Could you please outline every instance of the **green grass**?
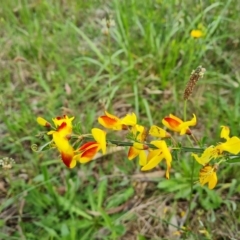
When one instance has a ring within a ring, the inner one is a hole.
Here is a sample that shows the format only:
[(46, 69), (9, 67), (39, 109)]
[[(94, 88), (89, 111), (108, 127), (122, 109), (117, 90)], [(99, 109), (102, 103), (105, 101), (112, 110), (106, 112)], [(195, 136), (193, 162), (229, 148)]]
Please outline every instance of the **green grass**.
[[(61, 239), (65, 240), (86, 239), (168, 239), (181, 225), (176, 226), (177, 222), (185, 223), (180, 212), (187, 212), (189, 203), (191, 171), (190, 159), (189, 155), (182, 155), (174, 162), (170, 180), (165, 180), (161, 168), (157, 169), (157, 177), (150, 172), (147, 177), (140, 174), (136, 161), (129, 162), (126, 157), (127, 151), (120, 151), (85, 165), (79, 165), (71, 170), (65, 168), (56, 152), (50, 151), (35, 154), (31, 149), (31, 144), (44, 144), (36, 136), (42, 129), (36, 122), (36, 116), (42, 116), (49, 120), (53, 117), (64, 114), (74, 115), (77, 132), (88, 133), (97, 123), (96, 118), (103, 113), (103, 105), (120, 117), (131, 111), (137, 112), (139, 123), (149, 126), (153, 123), (160, 126), (162, 117), (170, 113), (183, 117), (183, 92), (192, 70), (201, 65), (207, 69), (205, 76), (199, 82), (188, 104), (188, 119), (194, 112), (198, 118), (198, 125), (193, 130), (198, 138), (203, 138), (206, 145), (220, 141), (219, 133), (221, 125), (229, 125), (232, 135), (240, 136), (239, 125), (240, 78), (239, 73), (239, 41), (240, 37), (239, 20), (240, 3), (233, 1), (195, 1), (127, 0), (119, 1), (89, 0), (49, 1), (12, 0), (1, 3), (0, 10), (0, 83), (1, 120), (0, 125), (1, 140), (0, 157), (13, 157), (16, 163), (11, 170), (1, 170), (0, 183), (0, 239)], [(207, 229), (213, 239), (236, 239), (239, 235), (239, 183), (238, 164), (228, 164), (218, 170), (219, 183), (214, 191), (194, 185), (195, 200), (190, 215), (190, 220), (186, 233), (182, 234), (182, 239), (205, 239), (199, 230)], [(109, 37), (102, 34), (100, 21), (109, 14), (117, 22)], [(190, 31), (202, 25), (206, 32), (205, 38), (195, 39), (190, 37)], [(199, 167), (196, 167), (194, 176), (197, 181)]]

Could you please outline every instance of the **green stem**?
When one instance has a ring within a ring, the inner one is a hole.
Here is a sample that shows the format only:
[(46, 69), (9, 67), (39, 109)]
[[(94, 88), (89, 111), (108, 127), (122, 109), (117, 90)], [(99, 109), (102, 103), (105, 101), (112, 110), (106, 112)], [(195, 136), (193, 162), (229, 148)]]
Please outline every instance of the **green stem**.
[[(186, 223), (189, 224), (190, 215), (191, 211), (191, 207), (193, 199), (193, 183), (194, 185), (193, 180), (194, 176), (195, 162), (196, 162), (194, 158), (192, 156), (191, 176), (190, 185), (191, 192), (190, 197), (190, 198), (189, 202), (187, 215), (186, 219)], [(186, 121), (187, 109), (187, 100), (185, 100), (184, 103), (184, 121)], [(187, 136), (190, 143), (193, 147), (194, 147), (193, 143), (190, 138), (191, 137)]]
[(187, 118), (186, 114), (187, 116), (187, 100), (184, 100), (184, 104), (183, 117), (184, 121), (186, 121), (186, 116)]
[(186, 223), (189, 224), (191, 209), (191, 207), (193, 199), (193, 184), (194, 186), (193, 180), (194, 176), (195, 162), (196, 162), (194, 158), (192, 157), (191, 175), (190, 186), (191, 191), (190, 191), (191, 193), (188, 207), (188, 211), (187, 215), (188, 214), (186, 219)]
[(111, 86), (111, 79), (113, 75), (113, 67), (111, 53), (111, 45), (110, 32), (110, 28), (108, 28), (108, 32), (109, 30), (107, 38), (108, 40), (108, 48), (109, 64), (109, 68), (110, 76), (108, 84), (110, 88)]

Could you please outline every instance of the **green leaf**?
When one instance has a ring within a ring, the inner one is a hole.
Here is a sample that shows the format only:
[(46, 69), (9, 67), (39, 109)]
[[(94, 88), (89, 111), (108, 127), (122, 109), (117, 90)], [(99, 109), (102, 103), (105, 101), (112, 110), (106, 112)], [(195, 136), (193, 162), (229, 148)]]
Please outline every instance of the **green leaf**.
[(43, 223), (34, 221), (33, 223), (38, 226), (44, 229), (50, 236), (54, 237), (58, 237), (58, 236), (57, 232), (53, 229), (44, 225)]
[(110, 197), (108, 200), (108, 202), (106, 208), (108, 209), (112, 207), (116, 207), (127, 201), (129, 199), (134, 195), (134, 189), (131, 187), (121, 192), (118, 192)]
[(233, 163), (240, 163), (240, 157), (234, 157), (236, 158), (232, 158), (226, 161), (226, 163), (230, 163), (228, 164)]
[(98, 203), (97, 205), (99, 209), (101, 206), (102, 206), (104, 197), (106, 192), (107, 186), (107, 180), (106, 178), (104, 179), (99, 183), (98, 192)]

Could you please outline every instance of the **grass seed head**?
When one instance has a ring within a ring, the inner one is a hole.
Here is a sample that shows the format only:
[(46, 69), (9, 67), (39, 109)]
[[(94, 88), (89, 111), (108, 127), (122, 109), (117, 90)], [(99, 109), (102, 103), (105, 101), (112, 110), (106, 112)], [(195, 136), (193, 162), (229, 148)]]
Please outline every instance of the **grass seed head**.
[(198, 80), (203, 77), (204, 73), (205, 73), (206, 69), (201, 66), (197, 67), (194, 71), (193, 70), (190, 76), (190, 78), (186, 86), (184, 93), (184, 100), (188, 100), (193, 91), (194, 88)]

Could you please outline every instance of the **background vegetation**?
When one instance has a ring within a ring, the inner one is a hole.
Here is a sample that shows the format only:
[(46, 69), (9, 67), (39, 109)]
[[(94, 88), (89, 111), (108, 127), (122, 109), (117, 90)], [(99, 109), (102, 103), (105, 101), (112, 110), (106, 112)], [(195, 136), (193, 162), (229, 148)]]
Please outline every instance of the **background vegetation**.
[[(37, 115), (49, 119), (64, 114), (76, 117), (77, 129), (85, 133), (89, 132), (92, 127), (97, 125), (96, 119), (103, 111), (104, 106), (111, 112), (121, 116), (132, 111), (137, 113), (140, 123), (149, 126), (153, 123), (159, 125), (166, 114), (172, 113), (179, 116), (183, 115), (183, 92), (191, 71), (200, 65), (207, 69), (205, 76), (199, 83), (188, 105), (188, 113), (189, 119), (194, 112), (198, 118), (198, 124), (194, 131), (195, 135), (209, 145), (220, 140), (219, 134), (221, 125), (228, 125), (234, 135), (240, 136), (239, 124), (240, 80), (239, 67), (240, 57), (239, 50), (240, 28), (239, 21), (240, 2), (235, 0), (214, 1), (140, 0), (60, 0), (11, 0), (0, 2), (0, 73), (1, 120), (0, 124), (1, 142), (0, 151), (1, 157), (13, 157), (16, 163), (11, 170), (0, 169), (0, 239), (16, 240), (23, 239), (60, 239), (64, 240), (91, 239), (239, 239), (240, 215), (239, 205), (240, 191), (239, 165), (230, 165), (218, 170), (219, 183), (216, 189), (211, 191), (204, 187), (194, 186), (194, 202), (190, 216), (190, 221), (186, 221), (190, 195), (190, 180), (191, 168), (189, 155), (181, 155), (179, 162), (174, 162), (170, 180), (164, 179), (164, 169), (160, 168), (145, 174), (140, 173), (136, 161), (129, 162), (126, 157), (126, 150), (121, 150), (85, 165), (78, 165), (73, 171), (66, 168), (55, 151), (35, 153), (30, 149), (33, 143), (43, 143), (36, 136), (42, 129), (36, 122)], [(115, 21), (115, 27), (111, 28), (109, 36), (104, 35), (101, 20), (109, 16)], [(201, 29), (206, 35), (201, 38), (195, 39), (190, 36), (191, 29)], [(196, 181), (198, 175), (196, 168)]]

